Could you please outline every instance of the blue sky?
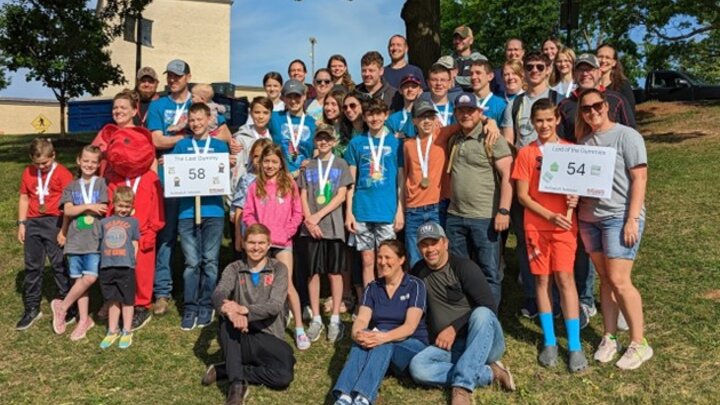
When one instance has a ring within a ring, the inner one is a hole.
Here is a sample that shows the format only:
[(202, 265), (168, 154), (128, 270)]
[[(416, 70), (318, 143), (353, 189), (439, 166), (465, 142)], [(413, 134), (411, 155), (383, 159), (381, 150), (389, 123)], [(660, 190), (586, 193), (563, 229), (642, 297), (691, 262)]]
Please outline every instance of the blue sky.
[[(399, 13), (405, 0), (306, 0), (298, 2), (293, 0), (236, 0), (232, 6), (231, 49), (231, 82), (240, 85), (260, 85), (263, 74), (274, 69), (286, 76), (288, 62), (297, 58), (304, 60), (310, 71), (311, 65), (309, 37), (316, 37), (316, 68), (324, 67), (329, 57), (336, 53), (343, 54), (348, 61), (352, 77), (359, 80), (359, 61), (363, 53), (369, 50), (379, 50), (387, 59), (386, 48), (388, 38), (395, 33), (405, 34), (405, 27)], [(0, 97), (54, 98), (53, 93), (38, 82), (25, 82), (25, 71), (11, 74), (12, 84), (0, 93)], [(9, 0), (0, 0), (1, 5)]]

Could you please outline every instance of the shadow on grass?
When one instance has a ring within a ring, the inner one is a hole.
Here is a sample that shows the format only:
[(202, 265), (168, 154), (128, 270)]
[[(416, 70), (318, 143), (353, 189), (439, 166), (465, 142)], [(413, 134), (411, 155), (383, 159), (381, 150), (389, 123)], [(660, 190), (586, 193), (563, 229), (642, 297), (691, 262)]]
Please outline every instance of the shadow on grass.
[(689, 140), (704, 137), (708, 135), (708, 134), (701, 131), (694, 131), (690, 132), (685, 132), (681, 133), (673, 132), (658, 133), (650, 135), (645, 137), (646, 142), (650, 143), (663, 144), (677, 144)]

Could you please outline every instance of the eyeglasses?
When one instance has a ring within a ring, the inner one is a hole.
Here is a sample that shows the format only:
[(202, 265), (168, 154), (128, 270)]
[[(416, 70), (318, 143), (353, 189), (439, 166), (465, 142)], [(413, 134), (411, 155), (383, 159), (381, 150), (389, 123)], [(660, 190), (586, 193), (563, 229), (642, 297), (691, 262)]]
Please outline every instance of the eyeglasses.
[(358, 104), (356, 103), (350, 103), (342, 106), (343, 110), (353, 110), (357, 108), (358, 106)]
[(534, 69), (535, 69), (539, 72), (543, 72), (544, 71), (546, 67), (545, 65), (541, 63), (542, 64), (526, 64), (525, 63), (524, 68), (526, 72), (530, 72)]
[(319, 85), (324, 84), (330, 84), (331, 82), (331, 80), (327, 79), (317, 79), (316, 78), (315, 83)]
[(601, 111), (605, 102), (604, 101), (600, 101), (595, 103), (587, 105), (582, 105), (580, 108), (582, 113), (584, 114), (588, 114), (593, 110), (598, 113)]

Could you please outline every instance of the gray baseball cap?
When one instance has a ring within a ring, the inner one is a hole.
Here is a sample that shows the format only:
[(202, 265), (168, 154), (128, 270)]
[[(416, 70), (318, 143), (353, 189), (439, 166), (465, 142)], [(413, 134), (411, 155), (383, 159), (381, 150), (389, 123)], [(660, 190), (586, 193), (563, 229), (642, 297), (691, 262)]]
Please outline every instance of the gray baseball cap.
[(454, 69), (456, 68), (456, 64), (455, 59), (451, 56), (447, 55), (439, 58), (434, 64), (435, 65), (439, 65), (448, 69)]
[(156, 81), (158, 81), (158, 76), (156, 72), (152, 67), (147, 66), (140, 68), (137, 72), (136, 79), (139, 80), (143, 78), (144, 77), (150, 77)]
[(304, 95), (306, 91), (305, 85), (299, 81), (291, 79), (284, 83), (281, 93), (283, 97), (292, 94)]
[(417, 242), (418, 244), (425, 239), (436, 239), (447, 238), (444, 230), (437, 222), (429, 221), (420, 226), (417, 231)]
[(428, 112), (438, 113), (437, 112), (434, 107), (429, 101), (423, 100), (418, 100), (414, 102), (412, 110), (412, 117), (415, 118), (421, 117), (420, 116), (425, 113)]
[(164, 73), (172, 73), (181, 76), (185, 75), (190, 73), (190, 68), (188, 64), (184, 61), (179, 59), (176, 59), (169, 62)]
[(575, 67), (577, 67), (582, 64), (584, 63), (589, 65), (596, 69), (599, 68), (599, 61), (595, 55), (587, 53), (583, 53), (585, 54), (582, 54), (576, 59), (575, 63)]

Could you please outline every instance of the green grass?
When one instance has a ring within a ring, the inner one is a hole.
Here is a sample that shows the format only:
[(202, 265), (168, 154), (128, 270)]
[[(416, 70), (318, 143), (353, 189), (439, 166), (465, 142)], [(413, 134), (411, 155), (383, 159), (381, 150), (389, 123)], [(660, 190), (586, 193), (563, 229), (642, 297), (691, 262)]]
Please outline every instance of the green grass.
[[(665, 404), (718, 402), (717, 371), (720, 366), (719, 326), (720, 306), (716, 292), (720, 289), (717, 219), (720, 206), (716, 191), (719, 180), (720, 139), (717, 135), (719, 107), (713, 105), (693, 114), (693, 119), (712, 123), (701, 136), (664, 138), (665, 134), (649, 137), (650, 178), (647, 202), (648, 222), (633, 277), (643, 296), (647, 324), (646, 333), (655, 350), (655, 357), (638, 371), (622, 372), (613, 366), (593, 366), (582, 375), (571, 375), (561, 366), (549, 371), (536, 365), (536, 347), (541, 341), (540, 328), (533, 322), (517, 317), (520, 299), (512, 247), (507, 252), (509, 270), (504, 283), (504, 305), (501, 312), (507, 346), (504, 362), (512, 368), (519, 390), (511, 395), (495, 389), (480, 389), (475, 392), (476, 403), (646, 403)], [(16, 332), (13, 327), (21, 312), (23, 257), (16, 235), (17, 186), (26, 158), (27, 137), (0, 137), (0, 169), (6, 187), (0, 188), (0, 261), (4, 264), (0, 277), (0, 301), (6, 305), (0, 316), (0, 404), (48, 403), (101, 404), (130, 403), (146, 404), (167, 403), (193, 404), (222, 403), (226, 386), (201, 387), (199, 381), (207, 363), (220, 358), (213, 327), (182, 333), (175, 305), (166, 317), (155, 317), (146, 328), (137, 333), (132, 347), (125, 352), (114, 348), (103, 352), (97, 347), (104, 333), (102, 324), (90, 331), (86, 340), (75, 344), (65, 336), (54, 336), (50, 325), (48, 300), (55, 290), (49, 273), (45, 278), (42, 309), (46, 316), (28, 332)], [(286, 392), (253, 387), (248, 404), (323, 404), (350, 348), (347, 338), (335, 348), (325, 343), (315, 344), (308, 352), (296, 354), (295, 381)], [(383, 383), (378, 404), (441, 404), (448, 400), (444, 391), (417, 387), (409, 381), (390, 377)], [(590, 355), (603, 333), (599, 315), (582, 334), (585, 351)], [(70, 166), (81, 143), (90, 139), (88, 135), (59, 143), (59, 159)], [(677, 126), (678, 117), (653, 114), (645, 130), (660, 134), (664, 125)], [(227, 245), (222, 253), (226, 263), (229, 256)], [(558, 336), (564, 337), (564, 327), (558, 326)], [(175, 261), (176, 270), (182, 266), (180, 260)], [(97, 299), (91, 304), (95, 309), (99, 304)], [(627, 333), (620, 338), (627, 343)]]

